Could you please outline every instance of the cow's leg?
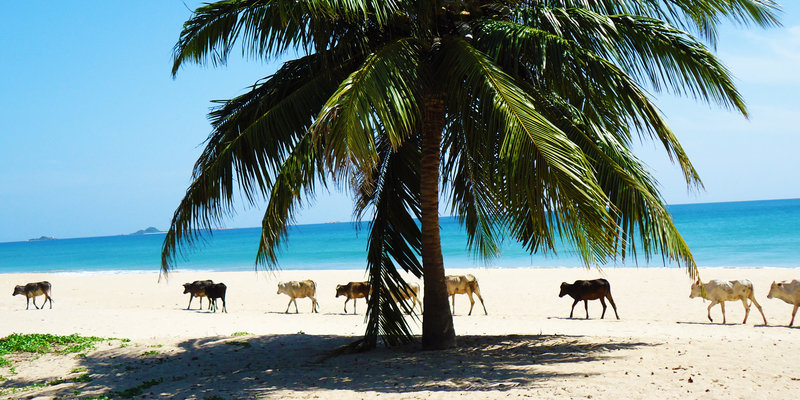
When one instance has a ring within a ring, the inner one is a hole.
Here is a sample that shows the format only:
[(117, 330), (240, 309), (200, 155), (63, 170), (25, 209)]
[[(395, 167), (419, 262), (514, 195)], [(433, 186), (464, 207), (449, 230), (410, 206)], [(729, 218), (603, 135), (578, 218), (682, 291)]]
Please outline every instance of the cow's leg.
[(347, 313), (346, 308), (347, 302), (349, 301), (349, 297), (346, 297), (346, 299), (344, 303), (344, 311), (345, 315)]
[(792, 317), (790, 322), (789, 327), (792, 327), (795, 317), (797, 311), (800, 306), (800, 305), (795, 304), (792, 311)]
[(318, 303), (315, 297), (310, 297), (312, 301), (312, 313), (318, 313)]
[(602, 310), (601, 319), (604, 319), (604, 315), (606, 311), (607, 307), (606, 305), (603, 297), (600, 297), (599, 299), (601, 303), (602, 307)]
[(40, 309), (39, 308), (36, 303), (36, 298), (34, 295), (33, 300), (33, 305), (34, 305), (36, 309)]
[(767, 321), (762, 308), (758, 302), (755, 299), (754, 295), (751, 292), (750, 299), (752, 302), (757, 308), (761, 314), (764, 322), (765, 327), (767, 325)]
[[(722, 301), (719, 303), (720, 305), (723, 317), (723, 324), (726, 324), (726, 320), (725, 305), (725, 301)], [(748, 311), (749, 313), (749, 310), (747, 310), (746, 315)]]
[(452, 296), (452, 302), (451, 311), (451, 315), (454, 315), (455, 313), (455, 307), (454, 303), (455, 299), (455, 293), (454, 293), (450, 296)]
[(588, 310), (588, 300), (584, 300), (585, 309), (586, 313), (586, 319), (589, 319)]
[(707, 316), (709, 320), (709, 321), (713, 322), (713, 320), (710, 314), (710, 311), (713, 306), (719, 303), (718, 301), (714, 300), (712, 300), (710, 305), (708, 307), (708, 312)]
[[(50, 309), (52, 309), (53, 303), (52, 299), (49, 295), (49, 294), (46, 293), (44, 294), (46, 299), (45, 298), (45, 303), (50, 302)], [(44, 305), (43, 303), (43, 305), (42, 308)]]
[(572, 305), (572, 306), (569, 318), (572, 319), (573, 317), (574, 308), (577, 303), (581, 300), (579, 299), (575, 299)]
[(286, 308), (285, 313), (288, 313), (289, 309), (290, 305), (291, 307), (292, 301), (295, 299), (290, 297), (290, 300), (288, 304), (287, 305), (287, 310)]
[(610, 293), (610, 291), (606, 296), (610, 303), (615, 313), (616, 318), (619, 320), (619, 318), (616, 307), (615, 303)]
[(474, 291), (481, 303), (485, 313), (485, 315), (488, 315), (488, 312), (487, 312), (485, 307), (484, 300), (483, 300), (479, 289), (476, 287)]
[(192, 301), (194, 296), (190, 294), (190, 299), (187, 309), (188, 310), (190, 309)]
[(749, 315), (750, 309), (750, 307), (748, 303), (746, 298), (742, 298), (741, 300), (744, 306), (745, 312), (745, 316), (743, 321), (742, 324), (745, 324)]
[(354, 307), (353, 305), (354, 311), (354, 315), (357, 314), (357, 307), (356, 309), (357, 303), (357, 298), (355, 298), (353, 299), (354, 303)]
[(469, 298), (470, 302), (470, 309), (468, 315), (471, 315), (474, 305), (475, 302), (471, 291), (468, 291), (467, 294)]
[(29, 308), (30, 302), (30, 297), (26, 297), (26, 310), (30, 309)]

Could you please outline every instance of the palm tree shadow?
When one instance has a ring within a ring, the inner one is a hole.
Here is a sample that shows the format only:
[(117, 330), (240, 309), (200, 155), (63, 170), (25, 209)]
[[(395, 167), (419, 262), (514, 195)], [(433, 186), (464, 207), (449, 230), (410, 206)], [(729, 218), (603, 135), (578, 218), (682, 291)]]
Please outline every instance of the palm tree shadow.
[[(293, 334), (288, 335), (221, 337), (188, 340), (179, 344), (177, 348), (158, 355), (143, 357), (141, 349), (134, 351), (118, 348), (93, 353), (80, 362), (92, 380), (78, 388), (85, 394), (103, 395), (118, 394), (144, 384), (151, 384), (147, 391), (174, 398), (217, 395), (224, 398), (259, 398), (272, 395), (279, 391), (344, 390), (359, 392), (400, 393), (415, 390), (439, 392), (458, 391), (502, 391), (520, 387), (534, 387), (549, 379), (573, 376), (584, 376), (584, 372), (557, 373), (545, 367), (552, 364), (588, 362), (616, 357), (614, 352), (653, 345), (648, 343), (612, 341), (593, 343), (579, 336), (519, 335), (489, 336), (463, 336), (458, 338), (459, 347), (443, 351), (422, 351), (418, 343), (394, 348), (381, 347), (370, 352), (325, 358), (333, 349), (353, 342), (358, 337)], [(68, 385), (65, 389), (57, 386), (48, 389), (47, 395), (68, 397), (77, 387)]]

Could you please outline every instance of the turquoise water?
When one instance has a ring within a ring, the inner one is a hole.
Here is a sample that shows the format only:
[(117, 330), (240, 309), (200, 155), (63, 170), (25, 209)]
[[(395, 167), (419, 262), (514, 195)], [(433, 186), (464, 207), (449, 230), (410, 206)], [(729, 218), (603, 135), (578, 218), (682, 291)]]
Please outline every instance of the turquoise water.
[[(698, 204), (669, 206), (675, 222), (701, 267), (800, 267), (800, 199)], [(81, 238), (44, 241), (0, 243), (0, 273), (23, 272), (158, 271), (163, 234), (146, 235)], [(367, 225), (362, 223), (359, 230), (354, 222), (294, 226), (290, 230), (288, 244), (281, 253), (280, 267), (284, 269), (365, 269)], [(253, 270), (260, 228), (215, 230), (213, 235), (195, 249), (186, 251), (186, 258), (178, 262), (177, 269), (218, 270)], [(474, 258), (466, 247), (466, 237), (454, 218), (441, 218), (442, 247), (446, 268), (486, 266), (506, 268), (515, 267), (581, 267), (580, 260), (567, 252), (561, 252), (556, 256), (529, 255), (516, 243), (505, 243), (500, 257), (487, 264)], [(662, 266), (660, 258), (649, 266)], [(629, 259), (627, 266), (636, 265)], [(639, 266), (648, 266), (640, 260)]]

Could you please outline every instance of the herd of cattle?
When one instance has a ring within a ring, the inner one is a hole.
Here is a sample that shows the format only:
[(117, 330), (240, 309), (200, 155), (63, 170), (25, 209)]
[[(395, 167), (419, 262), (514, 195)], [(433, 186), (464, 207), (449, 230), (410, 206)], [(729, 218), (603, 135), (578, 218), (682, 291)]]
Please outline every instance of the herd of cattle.
[[(743, 325), (747, 321), (751, 305), (755, 305), (761, 314), (765, 325), (767, 321), (761, 306), (755, 299), (753, 285), (748, 279), (731, 281), (713, 280), (703, 284), (699, 279), (691, 285), (690, 298), (700, 297), (712, 301), (708, 308), (708, 319), (713, 322), (710, 312), (712, 307), (719, 304), (723, 314), (723, 324), (726, 324), (725, 309), (725, 301), (741, 301), (745, 310)], [(613, 308), (616, 318), (619, 319), (615, 303), (611, 295), (609, 282), (604, 279), (579, 280), (571, 284), (565, 282), (561, 284), (559, 298), (568, 295), (574, 299), (569, 318), (573, 317), (574, 307), (583, 300), (588, 320), (588, 300), (600, 300), (603, 308), (601, 319), (604, 318), (607, 307), (605, 302), (606, 298)], [(184, 294), (189, 294), (189, 305), (186, 309), (190, 309), (193, 298), (198, 297), (202, 308), (202, 297), (207, 298), (208, 310), (227, 313), (225, 301), (227, 286), (223, 283), (214, 283), (211, 279), (184, 284)], [(486, 315), (488, 315), (477, 280), (473, 275), (449, 275), (445, 277), (448, 295), (453, 298), (451, 310), (455, 310), (455, 294), (467, 294), (470, 301), (470, 316), (475, 303), (473, 294), (478, 297)], [(291, 298), (285, 311), (287, 314), (293, 302), (298, 313), (296, 298), (309, 298), (312, 302), (312, 312), (318, 312), (318, 303), (316, 299), (316, 283), (312, 280), (279, 282), (277, 294), (285, 294)], [(767, 298), (778, 298), (793, 306), (789, 327), (793, 325), (796, 313), (800, 305), (800, 280), (772, 282)], [(36, 296), (46, 296), (41, 308), (49, 301), (52, 310), (51, 284), (45, 281), (16, 286), (12, 295), (25, 295), (27, 311), (32, 298), (35, 309), (41, 309), (36, 303)], [(347, 314), (347, 303), (353, 299), (353, 313), (356, 314), (356, 299), (363, 298), (368, 302), (372, 292), (369, 282), (350, 282), (336, 287), (336, 297), (345, 296), (344, 310)], [(418, 306), (422, 314), (422, 304), (419, 299), (420, 291), (419, 285), (412, 283), (391, 294), (394, 301), (411, 300), (410, 312)], [(217, 299), (222, 300), (222, 307), (218, 308)]]

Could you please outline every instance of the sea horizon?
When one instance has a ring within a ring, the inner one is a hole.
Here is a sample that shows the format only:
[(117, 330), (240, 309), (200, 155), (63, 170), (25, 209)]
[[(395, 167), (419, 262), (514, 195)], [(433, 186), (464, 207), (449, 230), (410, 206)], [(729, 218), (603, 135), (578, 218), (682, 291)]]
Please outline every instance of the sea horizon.
[[(668, 206), (677, 227), (691, 249), (699, 267), (792, 268), (800, 266), (800, 233), (795, 227), (800, 225), (800, 198), (763, 200), (677, 204)], [(158, 272), (160, 268), (160, 252), (165, 232), (27, 241), (0, 242), (0, 273), (51, 272), (79, 273)], [(284, 270), (337, 269), (366, 269), (366, 242), (370, 220), (291, 225), (286, 243), (281, 250), (277, 267)], [(555, 255), (530, 254), (514, 241), (507, 240), (502, 244), (500, 256), (488, 261), (476, 258), (466, 245), (466, 235), (455, 217), (445, 216), (440, 219), (443, 254), (446, 268), (572, 268), (585, 266), (577, 256), (567, 248), (558, 248)], [(246, 228), (226, 228), (212, 229), (197, 246), (185, 248), (175, 264), (175, 271), (225, 271), (254, 270), (260, 227)], [(664, 264), (658, 255), (648, 262), (639, 256), (598, 266), (603, 268), (622, 267), (659, 267), (676, 265), (672, 263)]]

